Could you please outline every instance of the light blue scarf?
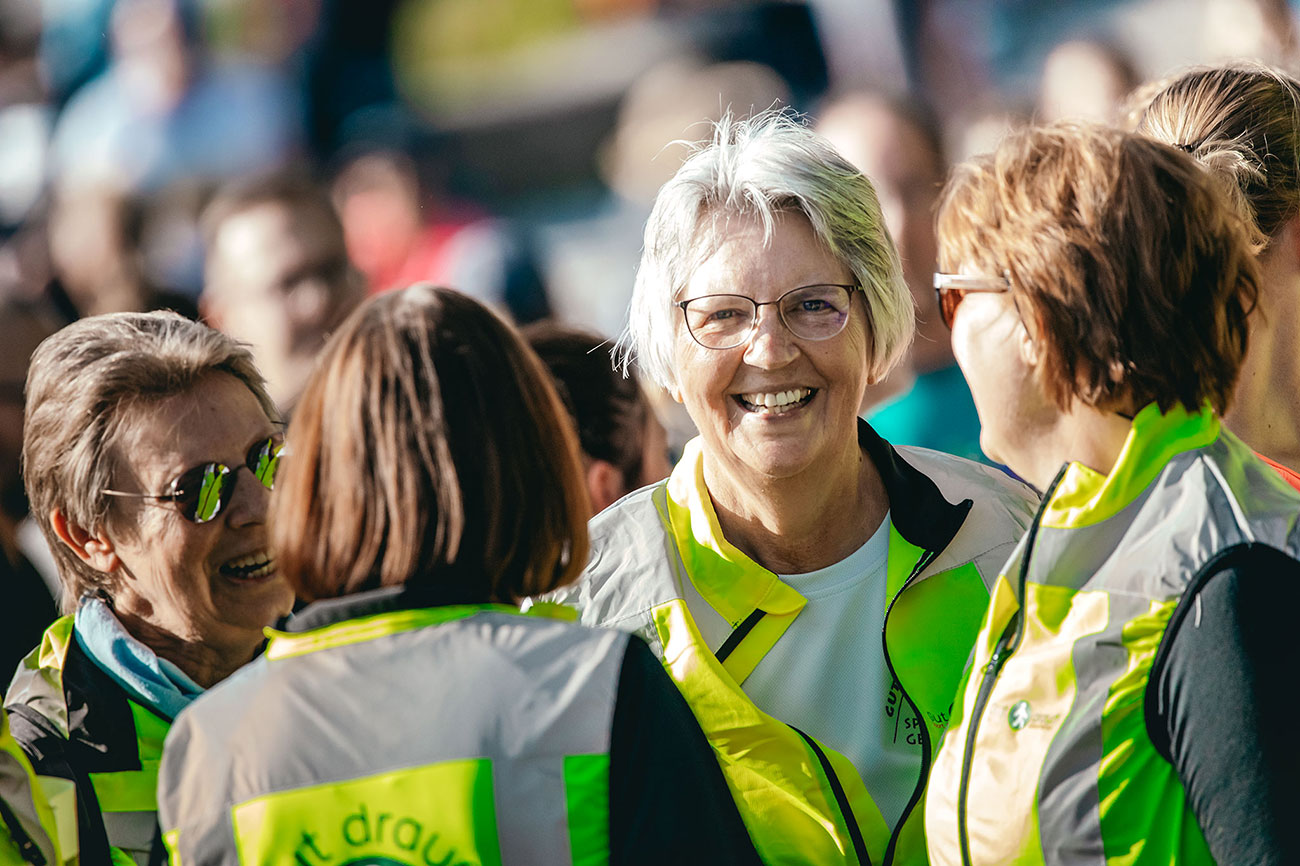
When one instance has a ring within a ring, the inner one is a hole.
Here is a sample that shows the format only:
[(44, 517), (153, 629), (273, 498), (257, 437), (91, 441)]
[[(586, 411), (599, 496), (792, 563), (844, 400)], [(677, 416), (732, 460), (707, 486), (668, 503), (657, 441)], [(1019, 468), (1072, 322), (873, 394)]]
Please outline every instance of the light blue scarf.
[(159, 657), (148, 647), (130, 635), (103, 600), (88, 596), (81, 599), (74, 621), (74, 632), (80, 646), (95, 663), (127, 692), (131, 698), (168, 719), (172, 719), (204, 691), (173, 663)]

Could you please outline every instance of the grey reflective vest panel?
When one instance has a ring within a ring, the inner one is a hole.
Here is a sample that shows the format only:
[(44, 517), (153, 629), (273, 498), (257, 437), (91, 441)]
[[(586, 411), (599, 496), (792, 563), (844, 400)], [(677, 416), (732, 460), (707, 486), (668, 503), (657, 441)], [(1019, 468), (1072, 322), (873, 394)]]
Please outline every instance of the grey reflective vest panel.
[[(974, 863), (1005, 862), (1013, 850), (1022, 852), (1016, 862), (1071, 866), (1105, 866), (1118, 851), (1132, 852), (1123, 862), (1164, 863), (1210, 860), (1177, 774), (1150, 742), (1142, 714), (1151, 667), (1170, 615), (1199, 578), (1211, 576), (1214, 557), (1241, 545), (1263, 544), (1300, 559), (1300, 504), (1292, 487), (1225, 430), (1211, 444), (1174, 455), (1147, 487), (1114, 515), (1087, 526), (1039, 527), (1029, 557), (1026, 583), (1074, 594), (1072, 612), (1094, 608), (1096, 613), (1078, 618), (1087, 625), (1054, 624), (1063, 656), (1054, 663), (1043, 660), (1041, 639), (1026, 659), (1012, 652), (984, 705), (947, 733), (934, 778), (942, 793), (933, 792), (926, 826), (935, 863), (960, 864), (957, 788), (963, 755), (971, 765), (966, 828)], [(1046, 727), (1042, 746), (1031, 747), (1007, 715), (1026, 702), (1026, 685), (1067, 683), (1074, 692), (1062, 713), (1034, 711), (1034, 724)], [(982, 637), (966, 692), (967, 699), (980, 688), (980, 666), (988, 660)], [(1015, 584), (1026, 552), (1023, 542), (1002, 572)], [(1024, 767), (1037, 782), (1010, 792), (1016, 766)], [(970, 724), (978, 724), (974, 748), (967, 754), (964, 742)], [(1032, 828), (1019, 826), (1030, 808), (1036, 820)], [(1121, 723), (1128, 732), (1121, 738), (1115, 732)]]
[(159, 787), (159, 815), (164, 833), (178, 831), (178, 855), (185, 866), (237, 863), (232, 808), (268, 794), (345, 782), (398, 770), (474, 758), (490, 758), (502, 864), (569, 864), (570, 852), (562, 762), (565, 756), (608, 754), (610, 730), (627, 635), (539, 618), (483, 611), (466, 618), (272, 660), (261, 658), (199, 699), (177, 719), (165, 747)]

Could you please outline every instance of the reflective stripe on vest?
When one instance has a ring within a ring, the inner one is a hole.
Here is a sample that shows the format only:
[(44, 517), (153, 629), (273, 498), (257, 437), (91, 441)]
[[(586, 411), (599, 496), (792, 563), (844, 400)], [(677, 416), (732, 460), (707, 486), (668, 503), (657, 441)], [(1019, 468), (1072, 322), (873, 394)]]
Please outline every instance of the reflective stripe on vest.
[(1295, 556), (1300, 548), (1300, 497), (1207, 411), (1191, 414), (1178, 407), (1163, 417), (1154, 405), (1138, 413), (1122, 455), (1108, 478), (1072, 463), (1051, 492), (1038, 526), (1011, 558), (998, 582), (956, 710), (932, 775), (925, 825), (935, 866), (963, 864), (967, 850), (970, 864), (1126, 864), (1213, 863), (1173, 766), (1156, 751), (1147, 733), (1144, 710), (1151, 667), (1170, 618), (1192, 579), (1220, 552), (1247, 542), (1261, 542)]
[[(808, 741), (788, 725), (761, 711), (740, 685), (798, 615), (806, 602), (795, 590), (745, 556), (723, 537), (704, 487), (698, 442), (692, 444), (668, 481), (625, 498), (593, 521), (593, 556), (584, 581), (556, 597), (581, 609), (584, 622), (632, 630), (649, 641), (684, 695), (713, 747), (759, 855), (768, 864), (857, 864), (851, 831), (834, 789), (841, 788), (872, 863), (882, 864), (891, 845), (890, 829), (850, 760), (822, 744)], [(886, 620), (886, 648), (898, 680), (926, 723), (915, 800), (893, 843), (892, 864), (922, 864), (927, 861), (922, 828), (922, 780), (941, 733), (989, 596), (977, 565), (967, 560), (934, 574), (926, 570), (934, 560), (891, 528), (886, 597), (894, 600)], [(715, 654), (691, 611), (720, 617), (734, 631)]]
[[(409, 864), (532, 862), (594, 866), (608, 861), (609, 732), (627, 635), (529, 617), (499, 605), (393, 611), (298, 634), (274, 634), (265, 656), (186, 713), (168, 743), (160, 782), (162, 823), (172, 857), (191, 863), (198, 852), (231, 851), (243, 862), (279, 862), (309, 866), (357, 861)], [(402, 717), (420, 725), (376, 724), (376, 713), (391, 712), (393, 694), (403, 694)]]
[[(116, 755), (116, 765), (137, 765), (136, 769), (86, 773), (85, 777), (93, 790), (108, 842), (117, 861), (147, 866), (155, 832), (157, 775), (164, 741), (171, 723), (122, 693), (132, 715), (134, 752)], [(6, 697), (6, 705), (23, 705), (41, 715), (66, 739), (72, 738), (63, 674), (71, 647), (75, 641), (73, 615), (67, 615), (57, 620), (47, 629), (40, 646), (22, 662)]]

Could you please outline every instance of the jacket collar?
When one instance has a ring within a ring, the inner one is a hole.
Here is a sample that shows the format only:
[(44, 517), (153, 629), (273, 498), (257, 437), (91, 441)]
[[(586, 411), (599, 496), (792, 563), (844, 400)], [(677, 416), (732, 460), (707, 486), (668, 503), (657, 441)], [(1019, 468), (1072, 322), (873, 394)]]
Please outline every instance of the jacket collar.
[[(687, 444), (686, 451), (667, 482), (667, 515), (679, 554), (698, 592), (726, 619), (735, 626), (758, 608), (770, 614), (793, 616), (805, 605), (805, 599), (771, 572), (751, 560), (724, 538), (703, 479), (703, 456), (699, 439)], [(969, 498), (955, 505), (947, 501), (933, 481), (906, 461), (864, 421), (858, 421), (858, 443), (878, 469), (888, 494), (892, 526), (905, 541), (922, 551), (940, 552), (947, 547), (962, 525), (973, 504)]]
[(1063, 467), (1061, 476), (1044, 507), (1040, 525), (1051, 528), (1076, 528), (1095, 524), (1115, 515), (1142, 493), (1176, 454), (1207, 446), (1219, 437), (1221, 422), (1208, 404), (1194, 412), (1177, 403), (1163, 414), (1158, 405), (1152, 402), (1135, 415), (1129, 432), (1114, 466), (1106, 475), (1077, 462), (1070, 462)]
[(923, 550), (939, 552), (945, 549), (959, 531), (973, 505), (973, 500), (967, 499), (955, 504), (948, 502), (934, 481), (911, 465), (864, 420), (859, 419), (858, 443), (871, 459), (882, 479), (889, 501), (891, 521), (904, 540)]
[[(448, 605), (446, 598), (439, 598), (436, 590), (427, 586), (411, 586), (403, 585), (364, 591), (337, 598), (316, 601), (289, 617), (277, 630), (290, 633), (301, 633), (331, 626), (342, 622), (389, 613)], [(516, 610), (503, 605), (501, 610)]]

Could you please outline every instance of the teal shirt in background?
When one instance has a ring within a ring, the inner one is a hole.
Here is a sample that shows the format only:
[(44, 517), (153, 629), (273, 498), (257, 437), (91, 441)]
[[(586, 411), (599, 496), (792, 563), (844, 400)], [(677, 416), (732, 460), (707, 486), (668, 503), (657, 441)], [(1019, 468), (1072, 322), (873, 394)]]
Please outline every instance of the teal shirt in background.
[(874, 429), (890, 444), (919, 446), (994, 465), (981, 451), (979, 442), (980, 424), (969, 388), (958, 366), (954, 365), (919, 376), (909, 391), (872, 409), (865, 417)]

